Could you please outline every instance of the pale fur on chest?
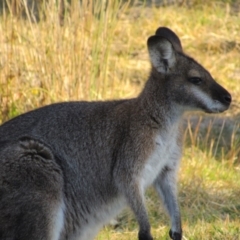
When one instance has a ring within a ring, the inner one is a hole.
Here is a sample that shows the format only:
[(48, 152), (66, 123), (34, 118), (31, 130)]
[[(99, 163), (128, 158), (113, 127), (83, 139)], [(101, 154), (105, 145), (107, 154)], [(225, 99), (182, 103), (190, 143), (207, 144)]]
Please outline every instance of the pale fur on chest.
[(163, 170), (166, 167), (172, 169), (179, 166), (179, 164), (181, 156), (181, 147), (178, 142), (179, 126), (177, 125), (171, 127), (170, 131), (161, 132), (157, 134), (154, 140), (154, 148), (152, 152), (146, 161), (146, 163), (141, 173), (141, 186), (145, 189), (152, 184), (157, 177)]

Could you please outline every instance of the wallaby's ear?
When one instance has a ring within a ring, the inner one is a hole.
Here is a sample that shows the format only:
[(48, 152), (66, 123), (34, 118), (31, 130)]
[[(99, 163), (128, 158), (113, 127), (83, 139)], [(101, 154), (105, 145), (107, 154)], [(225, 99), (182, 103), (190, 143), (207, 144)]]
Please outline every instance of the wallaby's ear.
[(156, 35), (149, 37), (149, 38), (147, 42), (150, 59), (153, 66), (157, 71), (161, 73), (165, 73), (169, 72), (170, 68), (174, 66), (175, 62), (176, 62), (175, 51), (171, 43), (165, 38)]
[(162, 37), (168, 40), (172, 44), (175, 51), (179, 52), (183, 52), (183, 51), (180, 39), (179, 38), (172, 30), (166, 27), (159, 27), (156, 31), (155, 35)]

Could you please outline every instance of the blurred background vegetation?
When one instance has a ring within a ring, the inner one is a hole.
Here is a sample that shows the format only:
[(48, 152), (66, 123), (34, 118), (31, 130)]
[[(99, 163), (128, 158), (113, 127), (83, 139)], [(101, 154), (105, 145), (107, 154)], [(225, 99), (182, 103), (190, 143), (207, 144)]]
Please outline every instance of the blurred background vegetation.
[[(183, 218), (184, 239), (229, 239), (236, 240), (240, 239), (240, 134), (239, 130), (240, 106), (240, 0), (176, 0), (163, 1), (111, 0), (57, 0), (1, 0), (0, 8), (0, 122), (3, 122), (24, 112), (53, 102), (75, 100), (99, 100), (134, 97), (138, 95), (148, 77), (150, 66), (145, 40), (160, 26), (167, 26), (176, 32), (181, 39), (185, 51), (206, 67), (217, 81), (231, 92), (233, 100), (230, 110), (221, 115), (187, 114), (184, 120), (185, 147), (179, 177), (179, 197)], [(130, 211), (126, 211), (119, 216), (117, 225), (106, 227), (99, 235), (97, 239), (137, 239), (137, 225)], [(147, 202), (155, 239), (168, 239), (169, 222), (155, 194), (151, 188), (147, 194)]]

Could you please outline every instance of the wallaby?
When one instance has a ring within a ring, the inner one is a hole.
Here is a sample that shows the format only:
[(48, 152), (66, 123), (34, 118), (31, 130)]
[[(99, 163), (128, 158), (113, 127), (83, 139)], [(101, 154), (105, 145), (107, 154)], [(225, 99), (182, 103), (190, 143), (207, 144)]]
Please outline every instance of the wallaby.
[(184, 112), (190, 110), (199, 110), (209, 113), (217, 113), (227, 110), (231, 102), (231, 96), (225, 89), (215, 82), (207, 70), (183, 52), (180, 40), (174, 32), (165, 27), (159, 27), (154, 36), (149, 37), (147, 44), (152, 67), (149, 78), (143, 90), (137, 98), (123, 100), (96, 102), (68, 102), (49, 105), (16, 117), (0, 126), (0, 240), (76, 240), (89, 240), (94, 239), (101, 227), (115, 216), (127, 205), (131, 208), (139, 225), (138, 240), (152, 240), (144, 196), (146, 188), (153, 185), (157, 191), (170, 217), (171, 223), (170, 238), (176, 240), (182, 239), (182, 233), (180, 213), (177, 198), (177, 173), (180, 161), (182, 144), (181, 121)]

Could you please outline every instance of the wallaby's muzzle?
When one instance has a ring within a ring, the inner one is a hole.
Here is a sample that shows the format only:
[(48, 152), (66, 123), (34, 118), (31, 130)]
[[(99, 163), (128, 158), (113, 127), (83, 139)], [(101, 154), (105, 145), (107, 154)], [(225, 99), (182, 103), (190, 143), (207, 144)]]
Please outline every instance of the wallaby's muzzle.
[(226, 111), (229, 107), (231, 103), (232, 99), (231, 94), (224, 88), (217, 83), (215, 81), (215, 84), (210, 88), (213, 94), (212, 93), (212, 97), (216, 103), (219, 107), (216, 107), (216, 111), (213, 110), (212, 112), (221, 112)]

